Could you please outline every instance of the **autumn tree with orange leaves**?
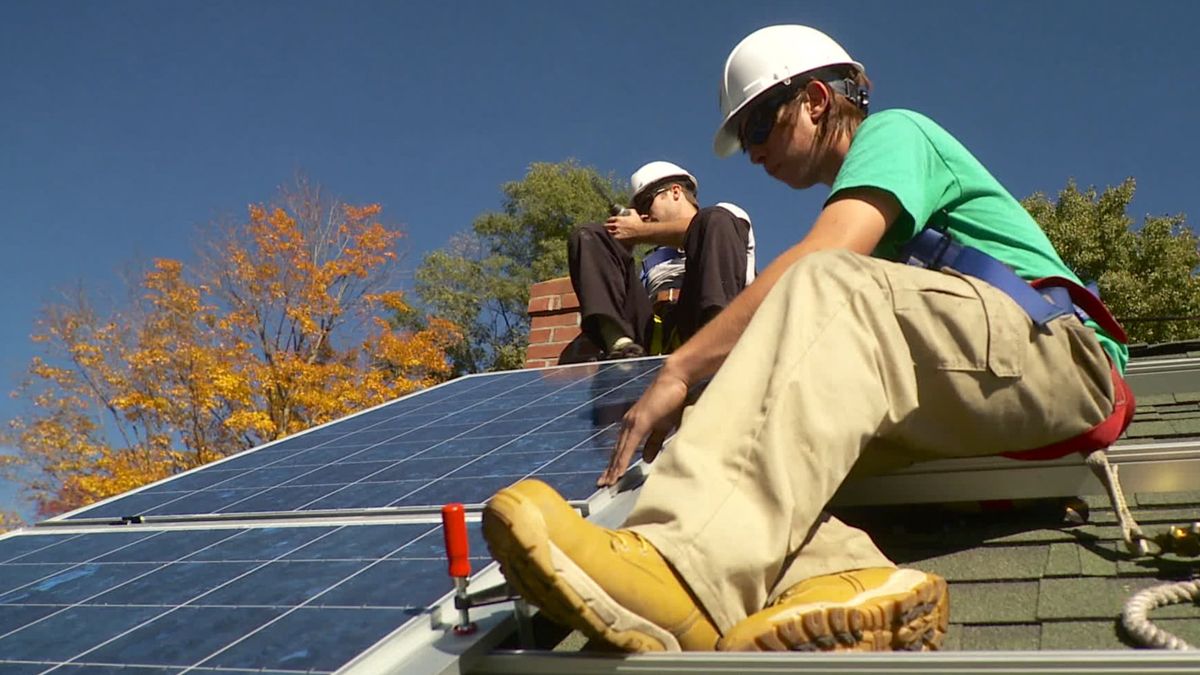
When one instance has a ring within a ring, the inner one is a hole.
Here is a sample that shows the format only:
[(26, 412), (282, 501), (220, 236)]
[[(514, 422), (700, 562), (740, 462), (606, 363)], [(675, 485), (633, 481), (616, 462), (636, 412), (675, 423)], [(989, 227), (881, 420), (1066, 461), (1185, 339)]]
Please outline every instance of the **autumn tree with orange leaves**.
[(273, 205), (251, 205), (246, 223), (221, 230), (208, 241), (194, 270), (172, 259), (156, 259), (135, 285), (132, 299), (122, 309), (102, 314), (81, 291), (66, 303), (45, 307), (33, 339), (44, 347), (44, 354), (34, 359), (16, 395), (29, 402), (29, 414), (12, 421), (6, 440), (19, 454), (0, 460), (26, 487), (42, 516), (60, 513), (337, 418), (446, 379), (450, 372), (445, 350), (462, 338), (449, 323), (430, 318), (420, 330), (399, 330), (389, 318), (411, 311), (399, 291), (389, 289), (400, 232), (381, 224), (379, 205), (356, 206), (324, 200), (318, 189), (302, 183)]

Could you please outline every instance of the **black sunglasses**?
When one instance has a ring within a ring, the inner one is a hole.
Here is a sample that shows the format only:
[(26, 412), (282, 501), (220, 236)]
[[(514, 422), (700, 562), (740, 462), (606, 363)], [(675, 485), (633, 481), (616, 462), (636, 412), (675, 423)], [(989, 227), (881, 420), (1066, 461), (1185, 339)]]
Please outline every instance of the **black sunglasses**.
[(798, 90), (802, 88), (801, 83), (789, 84), (780, 85), (774, 92), (769, 92), (747, 110), (744, 114), (744, 121), (739, 128), (738, 136), (743, 152), (747, 152), (750, 146), (765, 143), (774, 127), (778, 116), (778, 111), (780, 107), (794, 98)]
[[(744, 123), (740, 126), (738, 136), (743, 152), (748, 152), (750, 146), (765, 143), (774, 127), (780, 107), (795, 98), (799, 90), (806, 86), (808, 81), (781, 84), (775, 91), (770, 91), (744, 113)], [(869, 111), (869, 96), (867, 90), (857, 84), (854, 80), (847, 77), (842, 79), (824, 81), (831, 90), (848, 98), (860, 108), (865, 115)]]
[(659, 194), (669, 190), (675, 185), (672, 183), (647, 192), (640, 195), (633, 205), (635, 210), (641, 215), (648, 215), (650, 206)]

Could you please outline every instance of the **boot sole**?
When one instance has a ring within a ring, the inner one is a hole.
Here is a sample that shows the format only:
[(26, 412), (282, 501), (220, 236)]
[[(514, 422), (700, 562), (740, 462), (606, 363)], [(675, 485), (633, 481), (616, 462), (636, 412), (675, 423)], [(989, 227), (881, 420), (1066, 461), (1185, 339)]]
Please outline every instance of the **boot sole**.
[(926, 574), (924, 579), (899, 596), (891, 595), (876, 600), (869, 597), (842, 604), (819, 605), (807, 611), (799, 611), (782, 619), (763, 620), (760, 627), (747, 628), (746, 635), (732, 634), (722, 641), (719, 649), (738, 651), (931, 651), (939, 648), (948, 628), (949, 600), (945, 581), (939, 577)]
[(547, 527), (540, 511), (522, 497), (507, 490), (501, 490), (492, 499), (482, 518), (483, 535), (494, 558), (499, 562), (506, 578), (519, 594), (556, 622), (581, 631), (588, 637), (629, 652), (680, 650), (679, 642), (667, 631), (623, 607), (609, 596), (550, 541)]

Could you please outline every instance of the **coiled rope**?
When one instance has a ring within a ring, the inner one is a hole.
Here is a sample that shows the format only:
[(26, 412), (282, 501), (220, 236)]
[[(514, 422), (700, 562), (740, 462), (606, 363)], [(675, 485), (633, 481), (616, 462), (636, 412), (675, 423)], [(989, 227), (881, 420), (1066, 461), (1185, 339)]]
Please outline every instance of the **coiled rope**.
[(1192, 650), (1196, 648), (1173, 634), (1154, 625), (1148, 617), (1149, 611), (1162, 606), (1200, 600), (1200, 579), (1184, 582), (1172, 583), (1155, 586), (1139, 592), (1127, 601), (1122, 612), (1122, 623), (1130, 636), (1147, 647), (1162, 649), (1183, 650)]

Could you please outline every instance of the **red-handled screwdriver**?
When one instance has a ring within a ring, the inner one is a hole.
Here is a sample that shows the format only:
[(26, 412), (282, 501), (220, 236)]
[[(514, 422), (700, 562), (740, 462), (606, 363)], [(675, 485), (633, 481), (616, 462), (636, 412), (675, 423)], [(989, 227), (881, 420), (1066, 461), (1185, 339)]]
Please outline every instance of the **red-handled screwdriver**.
[(452, 503), (442, 506), (442, 518), (445, 544), (448, 561), (448, 571), (453, 580), (456, 597), (461, 600), (459, 611), (459, 623), (453, 627), (455, 633), (461, 635), (469, 634), (475, 631), (476, 627), (470, 620), (468, 607), (467, 580), (471, 573), (468, 539), (464, 508), (461, 503)]

